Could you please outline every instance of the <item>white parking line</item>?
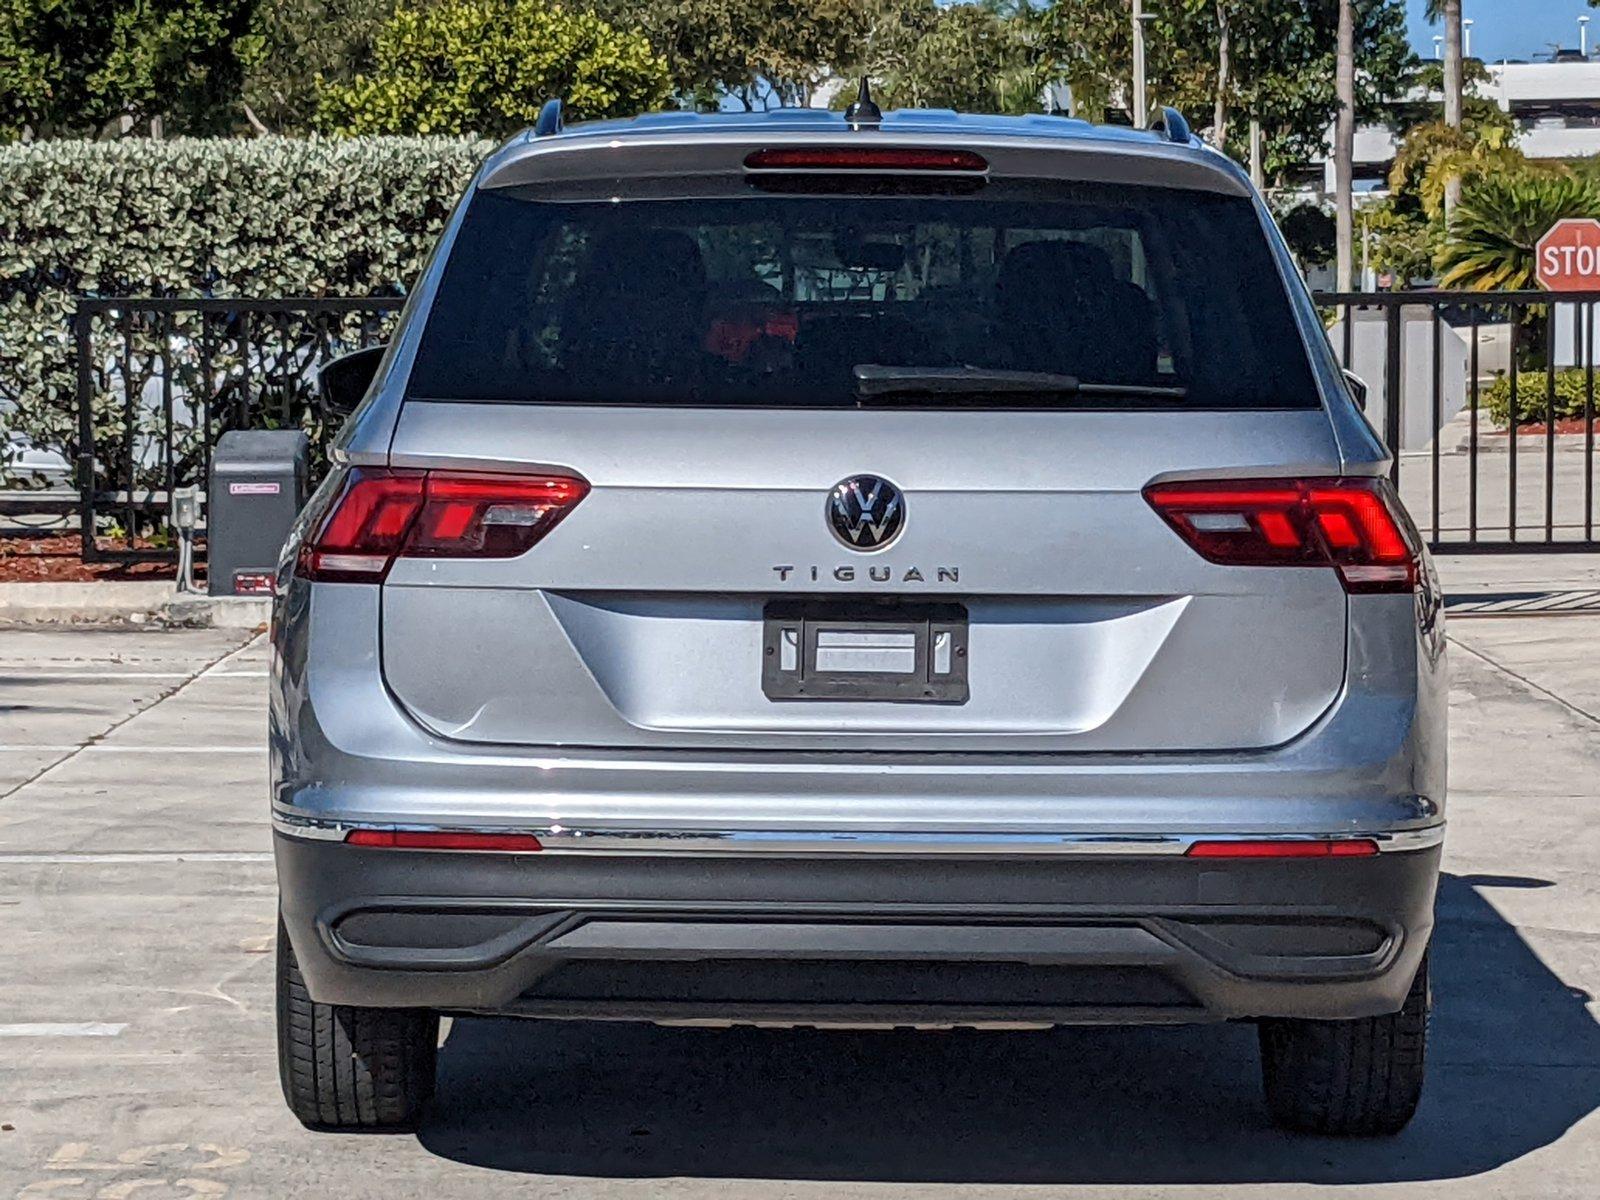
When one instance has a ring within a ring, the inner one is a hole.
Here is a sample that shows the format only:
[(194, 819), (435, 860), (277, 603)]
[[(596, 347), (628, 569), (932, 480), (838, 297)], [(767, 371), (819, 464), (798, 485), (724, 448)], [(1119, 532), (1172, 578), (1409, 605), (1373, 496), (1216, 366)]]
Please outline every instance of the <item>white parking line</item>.
[(28, 1023), (0, 1024), (0, 1037), (117, 1037), (128, 1027), (127, 1023), (112, 1023), (82, 1022), (78, 1023)]
[(197, 678), (205, 678), (218, 675), (225, 675), (231, 673), (232, 669), (231, 665), (243, 655), (254, 649), (265, 635), (258, 634), (198, 673)]
[(42, 670), (30, 670), (20, 667), (9, 667), (4, 669), (17, 672), (20, 677), (32, 680), (62, 679), (70, 680), (131, 679), (187, 679), (194, 672), (164, 671), (118, 671), (95, 667), (61, 667)]
[(51, 865), (74, 864), (122, 864), (203, 862), (271, 863), (274, 856), (269, 852), (233, 852), (219, 851), (165, 852), (158, 851), (134, 852), (73, 853), (59, 852), (13, 853), (0, 853), (0, 864), (28, 864)]
[(122, 745), (107, 743), (96, 743), (84, 747), (85, 751), (100, 753), (205, 754), (264, 754), (267, 749), (264, 741), (260, 744), (244, 746), (236, 745), (200, 745), (166, 746)]
[(265, 669), (257, 670), (214, 670), (196, 674), (192, 672), (136, 671), (110, 671), (98, 669), (58, 668), (44, 671), (22, 671), (15, 677), (31, 681), (49, 681), (53, 680), (83, 682), (152, 679), (227, 678), (267, 678), (270, 672)]
[(83, 745), (22, 745), (0, 746), (0, 752), (76, 752), (162, 754), (264, 754), (267, 748), (264, 744), (247, 746), (231, 745), (189, 745), (177, 746), (155, 745), (125, 745), (102, 743)]

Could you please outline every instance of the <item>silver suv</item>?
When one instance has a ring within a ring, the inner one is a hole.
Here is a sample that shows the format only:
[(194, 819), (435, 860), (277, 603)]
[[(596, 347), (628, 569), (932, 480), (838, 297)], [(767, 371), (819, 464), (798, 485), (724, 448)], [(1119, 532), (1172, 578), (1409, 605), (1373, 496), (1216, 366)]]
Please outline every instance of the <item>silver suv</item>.
[(1290, 1129), (1359, 1135), (1398, 1131), (1419, 1100), (1429, 1008), (1427, 964), (1445, 801), (1444, 634), (1433, 571), (1270, 216), (1236, 165), (1191, 138), (1173, 113), (1154, 130), (871, 108), (724, 116), (664, 115), (563, 129), (551, 117), (486, 160), (453, 216), (386, 350), (329, 369), (329, 395), (365, 394), (286, 551), (277, 603), (270, 741), (280, 904), (278, 1026), (284, 1092), (295, 1115), (318, 1129), (414, 1125), (432, 1092), (440, 1013), (715, 1024), (977, 1027), (1252, 1020), (1259, 1026), (1268, 1113)]

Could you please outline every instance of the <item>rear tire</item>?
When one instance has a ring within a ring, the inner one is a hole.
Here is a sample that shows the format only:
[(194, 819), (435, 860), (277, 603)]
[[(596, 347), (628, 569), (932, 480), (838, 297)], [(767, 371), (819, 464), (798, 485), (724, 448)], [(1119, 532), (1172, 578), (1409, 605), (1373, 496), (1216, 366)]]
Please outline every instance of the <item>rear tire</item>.
[(365, 1008), (318, 1003), (309, 997), (281, 919), (277, 931), (276, 1007), (280, 1078), (284, 1097), (294, 1115), (310, 1129), (340, 1131), (400, 1131), (414, 1128), (434, 1091), (438, 1028), (438, 1014), (422, 1010)]
[(1342, 1136), (1379, 1136), (1396, 1134), (1406, 1126), (1417, 1109), (1424, 1081), (1426, 1044), (1431, 1012), (1428, 962), (1426, 954), (1399, 1013), (1354, 1020), (1263, 1019), (1258, 1023), (1267, 1109), (1276, 1125), (1295, 1132)]

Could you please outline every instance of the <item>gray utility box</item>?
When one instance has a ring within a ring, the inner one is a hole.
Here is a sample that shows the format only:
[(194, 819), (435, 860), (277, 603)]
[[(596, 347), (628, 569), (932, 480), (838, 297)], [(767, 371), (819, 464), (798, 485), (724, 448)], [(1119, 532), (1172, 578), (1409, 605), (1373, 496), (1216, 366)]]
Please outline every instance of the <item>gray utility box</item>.
[(214, 451), (207, 501), (208, 592), (212, 595), (268, 595), (274, 591), (278, 558), (293, 522), (308, 495), (309, 440), (303, 431), (228, 431), (221, 436)]

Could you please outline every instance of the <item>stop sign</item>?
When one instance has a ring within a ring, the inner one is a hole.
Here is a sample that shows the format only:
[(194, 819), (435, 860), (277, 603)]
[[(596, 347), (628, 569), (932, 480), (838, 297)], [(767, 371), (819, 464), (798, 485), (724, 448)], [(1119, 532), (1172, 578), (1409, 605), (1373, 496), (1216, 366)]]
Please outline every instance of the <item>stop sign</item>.
[(1569, 218), (1558, 221), (1538, 242), (1536, 248), (1536, 276), (1540, 285), (1548, 290), (1565, 292), (1600, 290), (1600, 220), (1589, 218)]

